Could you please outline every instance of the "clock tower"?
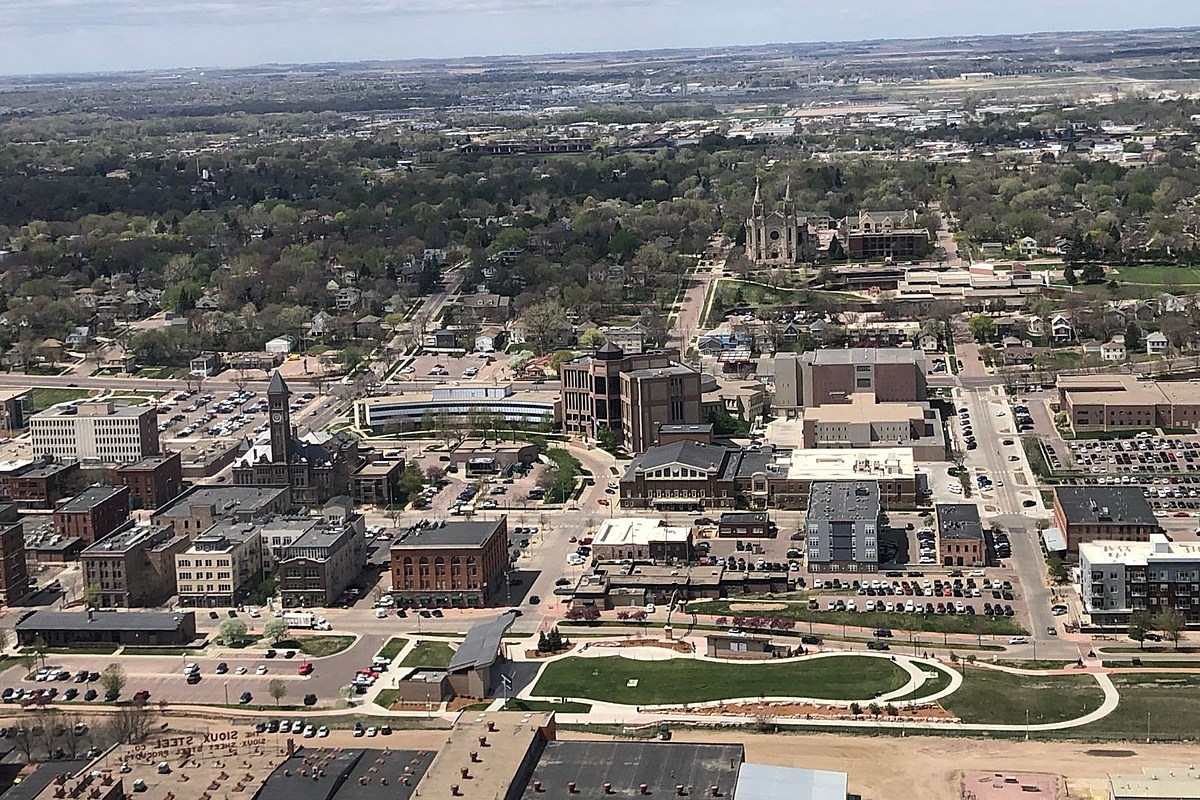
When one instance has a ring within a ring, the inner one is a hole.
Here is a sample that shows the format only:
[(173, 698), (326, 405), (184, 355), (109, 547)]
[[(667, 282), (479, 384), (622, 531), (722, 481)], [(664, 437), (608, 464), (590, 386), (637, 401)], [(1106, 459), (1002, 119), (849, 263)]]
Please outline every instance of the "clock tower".
[(278, 464), (290, 463), (291, 440), (292, 442), (289, 405), (290, 392), (280, 373), (276, 371), (270, 380), (267, 391), (269, 422), (272, 462)]

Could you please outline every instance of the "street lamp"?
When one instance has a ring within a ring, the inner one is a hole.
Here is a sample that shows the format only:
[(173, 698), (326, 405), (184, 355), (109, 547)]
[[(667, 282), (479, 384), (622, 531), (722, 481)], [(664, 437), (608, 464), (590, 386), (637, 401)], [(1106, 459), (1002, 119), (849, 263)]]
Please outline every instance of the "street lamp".
[(229, 705), (228, 690), (228, 683), (225, 681), (223, 685), (224, 687), (225, 705), (227, 706)]

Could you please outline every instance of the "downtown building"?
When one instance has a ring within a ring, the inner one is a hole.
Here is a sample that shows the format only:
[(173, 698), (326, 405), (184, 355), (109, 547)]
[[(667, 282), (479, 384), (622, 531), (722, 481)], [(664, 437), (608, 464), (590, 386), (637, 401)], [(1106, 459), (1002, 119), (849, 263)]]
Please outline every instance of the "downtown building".
[(116, 406), (110, 402), (87, 402), (76, 405), (56, 406), (32, 416), (29, 421), (32, 451), (35, 456), (51, 456), (60, 461), (76, 461), (112, 464), (135, 462), (160, 452), (156, 411), (153, 406)]

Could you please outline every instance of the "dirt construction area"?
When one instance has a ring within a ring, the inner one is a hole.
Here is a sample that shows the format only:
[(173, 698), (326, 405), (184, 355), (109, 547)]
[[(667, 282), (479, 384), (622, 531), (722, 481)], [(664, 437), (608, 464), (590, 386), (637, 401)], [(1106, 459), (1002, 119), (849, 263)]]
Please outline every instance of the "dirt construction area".
[[(909, 800), (915, 796), (913, 787), (920, 787), (922, 800), (962, 800), (964, 787), (979, 794), (978, 785), (964, 786), (964, 778), (982, 773), (1026, 775), (1033, 773), (1064, 776), (1066, 792), (1058, 797), (1106, 800), (1108, 773), (1140, 773), (1143, 766), (1182, 766), (1200, 762), (1200, 745), (1152, 745), (1128, 743), (1095, 744), (1036, 741), (997, 741), (927, 737), (859, 737), (836, 735), (755, 734), (737, 731), (689, 731), (674, 729), (673, 740), (695, 742), (740, 742), (745, 746), (747, 761), (782, 766), (843, 771), (849, 774), (849, 791), (868, 800)], [(1015, 787), (1005, 796), (1051, 800), (1050, 792), (1026, 793)], [(580, 738), (581, 734), (560, 731), (560, 738)], [(987, 797), (1001, 797), (1003, 789)]]

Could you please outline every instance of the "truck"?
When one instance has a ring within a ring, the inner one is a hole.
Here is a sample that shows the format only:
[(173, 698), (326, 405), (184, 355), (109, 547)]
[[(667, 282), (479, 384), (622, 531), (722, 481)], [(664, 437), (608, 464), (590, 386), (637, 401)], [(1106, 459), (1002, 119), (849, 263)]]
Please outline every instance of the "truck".
[(283, 617), (289, 628), (300, 628), (309, 629), (313, 628), (315, 620), (315, 614), (308, 612), (286, 612)]

